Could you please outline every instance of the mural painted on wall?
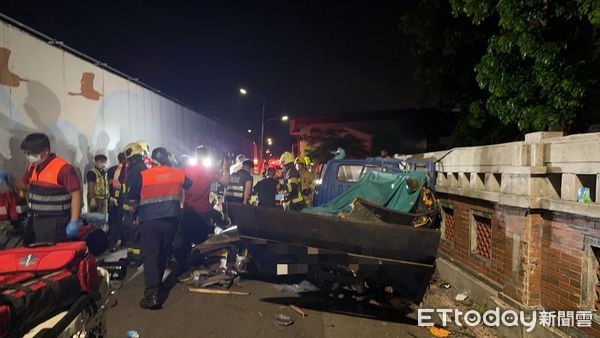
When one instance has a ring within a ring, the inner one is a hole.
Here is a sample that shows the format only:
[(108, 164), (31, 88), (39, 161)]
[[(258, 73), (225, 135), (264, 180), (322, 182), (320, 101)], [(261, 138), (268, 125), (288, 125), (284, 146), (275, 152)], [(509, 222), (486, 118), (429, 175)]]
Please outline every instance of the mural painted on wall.
[(9, 62), (11, 51), (6, 48), (0, 47), (0, 84), (12, 87), (18, 87), (21, 81), (26, 81), (16, 74), (10, 71), (9, 66)]
[[(26, 160), (19, 146), (24, 137), (30, 132), (43, 132), (49, 135), (53, 151), (72, 163), (79, 173), (85, 173), (93, 164), (93, 156), (101, 153), (107, 155), (111, 164), (116, 163), (116, 155), (127, 143), (142, 139), (148, 141), (152, 148), (164, 146), (178, 156), (182, 154), (191, 154), (198, 144), (212, 145), (214, 150), (221, 153), (230, 152), (251, 154), (251, 143), (247, 138), (220, 124), (181, 105), (130, 81), (36, 38), (0, 20), (0, 170), (7, 170), (16, 175), (21, 175), (26, 166)], [(81, 79), (79, 91), (75, 90), (77, 79)]]
[(72, 92), (68, 92), (69, 95), (74, 96), (82, 96), (87, 99), (98, 101), (102, 95), (101, 93), (94, 89), (94, 82), (95, 74), (90, 72), (83, 72), (80, 83), (80, 93)]

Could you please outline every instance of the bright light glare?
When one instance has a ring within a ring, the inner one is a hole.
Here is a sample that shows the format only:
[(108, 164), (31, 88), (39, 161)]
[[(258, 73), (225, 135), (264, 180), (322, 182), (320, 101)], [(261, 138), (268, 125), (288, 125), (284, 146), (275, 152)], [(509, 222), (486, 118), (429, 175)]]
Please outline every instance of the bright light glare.
[(250, 129), (248, 129), (247, 132), (250, 133), (253, 131)]
[(205, 167), (212, 167), (213, 163), (213, 162), (212, 158), (208, 157), (207, 157), (202, 160), (202, 165)]
[(197, 165), (198, 161), (197, 158), (189, 158), (188, 160), (188, 164), (192, 166), (193, 166)]
[(240, 88), (240, 93), (243, 95), (247, 95), (247, 90), (244, 88)]
[(286, 115), (285, 115), (281, 117), (281, 120), (285, 122), (286, 121), (288, 121), (289, 117)]
[(322, 183), (322, 179), (315, 179), (314, 182), (316, 185), (320, 185)]

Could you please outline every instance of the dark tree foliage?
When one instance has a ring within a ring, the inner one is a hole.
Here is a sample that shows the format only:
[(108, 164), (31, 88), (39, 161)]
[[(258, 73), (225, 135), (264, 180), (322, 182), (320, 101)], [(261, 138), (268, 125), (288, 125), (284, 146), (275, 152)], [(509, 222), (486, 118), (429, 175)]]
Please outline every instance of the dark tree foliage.
[(441, 108), (453, 108), (464, 113), (454, 133), (454, 144), (478, 144), (510, 140), (526, 132), (553, 129), (560, 129), (566, 132), (586, 131), (590, 124), (598, 121), (598, 43), (597, 25), (600, 20), (600, 6), (598, 1), (587, 0), (550, 1), (546, 0), (425, 0), (419, 3), (413, 12), (402, 18), (401, 29), (413, 41), (413, 52), (418, 62), (417, 77), (424, 86), (426, 97), (434, 97)]
[(309, 146), (306, 154), (316, 163), (324, 163), (334, 157), (334, 153), (339, 146), (346, 151), (346, 157), (351, 158), (363, 158), (367, 156), (368, 152), (363, 141), (353, 135), (348, 133), (341, 129), (329, 129), (323, 130), (315, 128), (311, 130), (310, 135), (305, 138)]

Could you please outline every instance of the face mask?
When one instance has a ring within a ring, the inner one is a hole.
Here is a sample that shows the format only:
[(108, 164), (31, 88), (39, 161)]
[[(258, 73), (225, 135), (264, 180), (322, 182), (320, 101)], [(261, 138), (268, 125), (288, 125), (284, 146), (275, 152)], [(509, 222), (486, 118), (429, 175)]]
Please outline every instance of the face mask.
[(41, 161), (41, 154), (35, 154), (37, 155), (28, 154), (30, 155), (26, 155), (26, 159), (31, 163), (36, 163)]

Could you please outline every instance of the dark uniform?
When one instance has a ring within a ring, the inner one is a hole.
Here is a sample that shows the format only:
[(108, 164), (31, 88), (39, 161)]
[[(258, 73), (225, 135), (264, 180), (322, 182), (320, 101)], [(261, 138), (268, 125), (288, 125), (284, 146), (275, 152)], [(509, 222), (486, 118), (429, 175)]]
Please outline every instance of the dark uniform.
[(121, 225), (122, 214), (121, 210), (122, 206), (121, 191), (120, 189), (116, 189), (112, 183), (115, 177), (115, 174), (119, 166), (117, 165), (108, 169), (107, 176), (109, 184), (109, 193), (108, 214), (109, 236), (110, 245), (114, 246), (117, 241), (121, 239), (121, 232), (122, 234)]
[(121, 183), (121, 194), (123, 194), (123, 203), (122, 207), (123, 211), (122, 226), (122, 232), (123, 242), (126, 244), (134, 243), (138, 242), (138, 227), (137, 220), (138, 210), (134, 210), (138, 200), (136, 196), (131, 197), (130, 188), (132, 186), (139, 183), (139, 176), (141, 172), (148, 169), (147, 165), (145, 163), (142, 155), (136, 154), (129, 158), (128, 162), (124, 170), (121, 171), (119, 179)]
[(302, 189), (300, 181), (300, 174), (294, 166), (292, 162), (285, 167), (283, 174), (284, 181), (285, 183), (284, 188), (287, 192), (284, 202), (284, 206), (290, 209), (295, 211), (299, 211), (306, 207), (302, 193)]
[[(252, 176), (245, 170), (242, 169), (231, 175), (229, 183), (226, 184), (224, 195), (225, 205), (227, 210), (227, 203), (242, 203), (245, 190), (245, 186), (248, 181), (252, 182), (253, 180)], [(233, 215), (227, 215), (231, 218)], [(232, 218), (232, 223), (234, 220)]]
[(190, 187), (192, 183), (185, 176), (184, 171), (160, 165), (147, 170), (141, 171), (131, 185), (129, 193), (129, 201), (139, 201), (139, 212), (138, 216), (140, 224), (141, 244), (144, 265), (145, 297), (151, 297), (157, 295), (162, 282), (162, 278), (171, 249), (181, 212), (181, 198), (182, 190)]
[(71, 193), (78, 191), (81, 187), (80, 182), (72, 166), (65, 160), (51, 153), (44, 162), (37, 164), (30, 164), (23, 178), (24, 183), (29, 185), (28, 200), (29, 221), (24, 239), (24, 244), (29, 244), (35, 242), (60, 242), (66, 240), (66, 227), (70, 220), (71, 214)]

